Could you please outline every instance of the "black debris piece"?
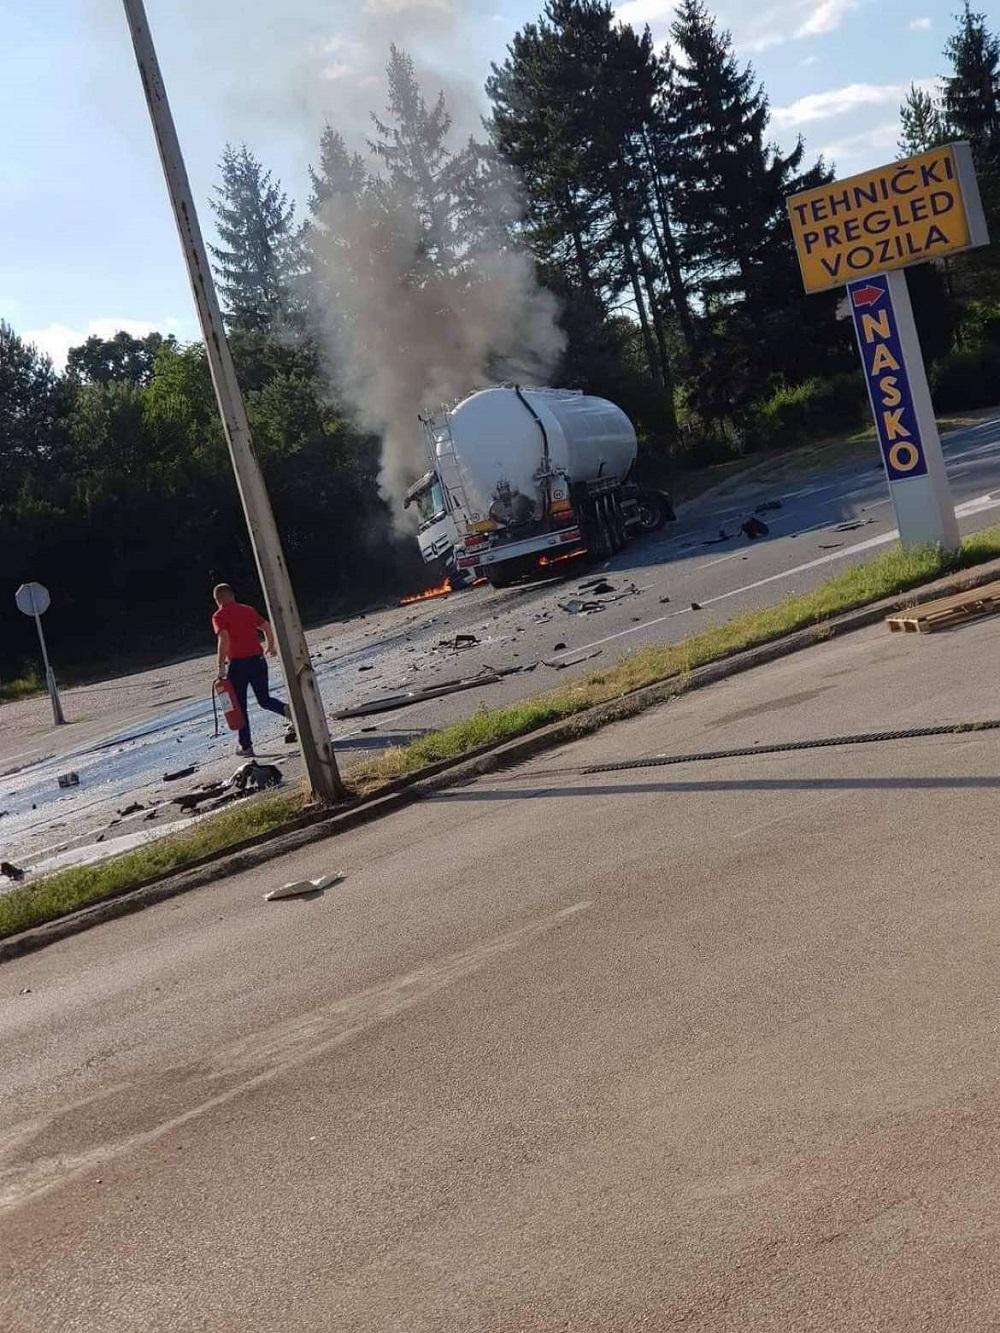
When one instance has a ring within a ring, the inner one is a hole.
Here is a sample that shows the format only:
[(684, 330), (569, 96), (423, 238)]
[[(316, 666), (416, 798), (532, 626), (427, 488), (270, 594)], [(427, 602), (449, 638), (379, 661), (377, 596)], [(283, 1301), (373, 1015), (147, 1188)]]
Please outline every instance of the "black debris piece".
[(559, 651), (565, 650), (567, 646), (565, 642), (557, 642), (554, 647), (554, 651), (558, 652)]
[(584, 601), (580, 599), (571, 599), (566, 602), (558, 603), (559, 608), (568, 614), (579, 615), (588, 615), (603, 612), (605, 608), (605, 603), (594, 601)]
[(666, 604), (670, 602), (670, 597), (666, 595), (659, 598), (659, 604)]
[(543, 665), (558, 670), (566, 669), (601, 655), (603, 649), (598, 649), (591, 651), (585, 651), (581, 652), (575, 656), (562, 660), (551, 660), (543, 659)]
[(141, 811), (146, 807), (141, 803), (136, 802), (122, 809), (117, 812), (120, 818), (125, 818)]
[(157, 819), (158, 811), (154, 809), (144, 816), (144, 821), (147, 822)]
[(372, 733), (378, 730), (378, 725), (373, 725), (371, 726), (365, 726), (360, 729), (362, 733)]
[(602, 595), (615, 592), (615, 587), (605, 580), (601, 580), (594, 585), (590, 590), (593, 595)]
[(174, 781), (190, 776), (196, 771), (197, 765), (191, 765), (173, 772), (163, 774), (163, 781), (167, 782)]
[(25, 876), (24, 870), (6, 861), (0, 862), (0, 873), (15, 883), (23, 880)]
[(754, 512), (759, 514), (783, 508), (781, 500), (771, 500), (764, 502), (756, 507)]
[(454, 638), (439, 641), (438, 647), (444, 649), (450, 649), (454, 651), (460, 651), (465, 650), (477, 645), (480, 642), (476, 635), (465, 633), (455, 634)]
[(751, 516), (741, 524), (741, 530), (746, 537), (752, 541), (769, 535), (770, 530), (767, 524), (755, 516)]
[(694, 601), (692, 601), (689, 608), (693, 611), (700, 611), (702, 608), (700, 604)]
[(820, 544), (818, 547), (819, 550), (830, 550), (837, 549), (843, 546), (843, 543), (839, 542), (838, 543), (826, 544)]
[(358, 672), (366, 672), (374, 669), (374, 664), (369, 663), (367, 664), (362, 664), (358, 666)]
[(873, 519), (869, 518), (868, 519), (851, 521), (840, 524), (835, 527), (834, 531), (839, 532), (847, 532), (856, 530), (873, 522)]

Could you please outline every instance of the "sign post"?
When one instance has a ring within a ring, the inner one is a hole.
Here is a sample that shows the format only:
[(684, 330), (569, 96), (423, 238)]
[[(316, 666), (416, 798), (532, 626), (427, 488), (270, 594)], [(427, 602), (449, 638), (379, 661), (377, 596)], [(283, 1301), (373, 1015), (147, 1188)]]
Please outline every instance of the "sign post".
[(49, 608), (51, 601), (47, 588), (39, 583), (31, 582), (23, 585), (16, 591), (15, 600), (18, 609), (24, 614), (34, 618), (39, 639), (48, 690), (55, 724), (59, 725), (66, 724), (54, 676), (49, 659), (42, 624), (41, 617)]
[(959, 545), (959, 534), (924, 364), (903, 269), (989, 243), (988, 234), (968, 143), (956, 143), (788, 198), (788, 208), (806, 293), (846, 286), (883, 461), (902, 543), (909, 545), (936, 545), (951, 551)]

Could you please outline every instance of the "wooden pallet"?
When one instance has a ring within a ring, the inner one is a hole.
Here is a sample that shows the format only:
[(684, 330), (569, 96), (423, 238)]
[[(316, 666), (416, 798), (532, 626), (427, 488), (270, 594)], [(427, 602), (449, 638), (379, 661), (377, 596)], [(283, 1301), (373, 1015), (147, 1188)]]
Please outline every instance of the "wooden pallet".
[(895, 613), (886, 618), (890, 631), (928, 633), (936, 630), (951, 628), (979, 618), (1000, 612), (1000, 580), (988, 584)]

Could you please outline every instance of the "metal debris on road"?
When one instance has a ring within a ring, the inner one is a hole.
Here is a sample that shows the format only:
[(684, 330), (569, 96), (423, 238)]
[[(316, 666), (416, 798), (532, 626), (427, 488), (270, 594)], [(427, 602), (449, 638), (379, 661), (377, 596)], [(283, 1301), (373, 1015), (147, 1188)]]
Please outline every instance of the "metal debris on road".
[(3, 860), (0, 864), (0, 873), (14, 882), (19, 882), (23, 880), (25, 876), (25, 871), (21, 868)]
[(59, 775), (57, 779), (58, 785), (61, 789), (65, 789), (79, 785), (80, 781), (79, 775), (75, 772), (70, 772)]
[(847, 532), (856, 530), (875, 521), (871, 517), (863, 520), (857, 520), (841, 523), (833, 529), (837, 532)]
[(332, 715), (337, 720), (348, 720), (407, 707), (463, 690), (500, 683), (501, 677), (496, 671), (488, 670), (470, 677), (391, 695), (376, 697), (361, 705), (338, 711)]
[(837, 543), (827, 544), (819, 544), (818, 549), (821, 550), (829, 550), (838, 549), (844, 545), (841, 541)]
[(762, 503), (755, 508), (754, 512), (758, 514), (775, 510), (781, 509), (783, 505), (781, 500), (770, 500)]
[(741, 530), (746, 537), (752, 541), (765, 536), (769, 535), (770, 529), (766, 523), (752, 515), (741, 524)]
[(270, 891), (264, 895), (264, 901), (276, 901), (319, 893), (337, 883), (341, 882), (346, 877), (341, 873), (335, 873), (311, 879), (291, 882)]
[(585, 601), (578, 599), (571, 599), (566, 602), (561, 602), (557, 604), (562, 611), (574, 615), (589, 615), (603, 612), (605, 608), (605, 602)]
[(142, 811), (146, 807), (141, 803), (137, 802), (117, 811), (119, 818), (126, 818), (131, 815)]
[(659, 604), (666, 604), (672, 601), (670, 597), (666, 595), (659, 598)]
[(440, 649), (449, 649), (456, 652), (466, 650), (479, 644), (480, 640), (474, 634), (464, 633), (458, 633), (451, 639), (440, 640), (437, 646)]
[(566, 669), (601, 655), (603, 651), (602, 649), (597, 649), (589, 652), (582, 652), (571, 658), (561, 661), (542, 659), (543, 665), (558, 670)]
[(699, 611), (702, 609), (701, 605), (693, 600), (690, 604), (690, 609), (693, 611)]
[(197, 770), (197, 765), (191, 765), (184, 768), (168, 773), (163, 773), (163, 781), (168, 782), (175, 781), (192, 775)]

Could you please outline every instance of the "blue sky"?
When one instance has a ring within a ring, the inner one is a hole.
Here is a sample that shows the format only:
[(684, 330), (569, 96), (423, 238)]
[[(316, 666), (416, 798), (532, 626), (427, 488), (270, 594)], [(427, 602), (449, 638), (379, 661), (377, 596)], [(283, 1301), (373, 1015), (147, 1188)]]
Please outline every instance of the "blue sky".
[[(67, 348), (92, 332), (157, 329), (195, 336), (192, 307), (119, 0), (0, 0), (0, 138), (4, 204), (0, 217), (0, 315), (61, 361)], [(248, 142), (300, 201), (306, 196), (306, 169), (325, 117), (362, 143), (368, 111), (381, 105), (380, 73), (390, 39), (412, 50), (429, 85), (444, 86), (461, 127), (475, 129), (484, 75), (520, 25), (538, 14), (539, 3), (509, 0), (257, 0), (145, 0), (205, 226), (211, 224), (207, 203), (219, 154), (227, 139)], [(958, 0), (718, 0), (715, 11), (732, 31), (741, 57), (753, 60), (774, 108), (774, 136), (786, 144), (803, 132), (810, 152), (824, 151), (847, 174), (893, 158), (899, 103), (910, 80), (929, 81), (944, 70), (941, 52)], [(674, 7), (668, 0), (626, 0), (619, 15), (665, 39)]]

